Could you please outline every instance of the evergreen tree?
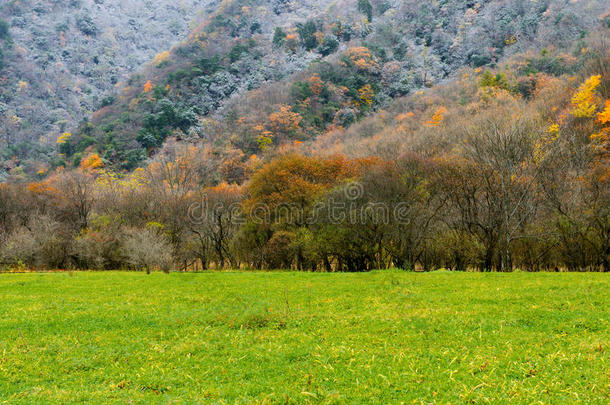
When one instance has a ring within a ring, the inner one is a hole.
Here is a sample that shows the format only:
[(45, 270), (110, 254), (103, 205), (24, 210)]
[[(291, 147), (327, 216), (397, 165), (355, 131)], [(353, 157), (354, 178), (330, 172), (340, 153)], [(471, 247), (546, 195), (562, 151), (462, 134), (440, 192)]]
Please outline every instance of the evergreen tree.
[(277, 47), (281, 47), (285, 44), (286, 40), (286, 34), (281, 27), (276, 27), (275, 30), (273, 40), (273, 45)]
[(369, 0), (358, 0), (358, 9), (361, 13), (365, 14), (369, 22), (372, 22), (373, 18), (373, 9), (371, 4)]

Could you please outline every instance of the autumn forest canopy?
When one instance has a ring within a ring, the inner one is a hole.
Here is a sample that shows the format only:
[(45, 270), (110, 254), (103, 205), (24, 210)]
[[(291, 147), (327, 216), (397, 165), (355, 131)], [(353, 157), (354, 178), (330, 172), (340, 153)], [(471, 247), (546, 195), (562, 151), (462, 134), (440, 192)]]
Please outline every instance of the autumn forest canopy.
[[(162, 35), (149, 27), (137, 32), (138, 18), (123, 22), (141, 36), (118, 35), (106, 5), (71, 6), (31, 0), (0, 5), (0, 268), (8, 270), (47, 269), (145, 270), (268, 269), (361, 272), (379, 269), (481, 271), (610, 271), (610, 10), (604, 1), (441, 1), (433, 2), (360, 0), (287, 2), (257, 0), (205, 2), (206, 12), (196, 18), (194, 2), (185, 2), (182, 12), (169, 12)], [(129, 61), (117, 52), (122, 40), (139, 49)], [(150, 46), (136, 46), (149, 35)], [(27, 13), (24, 4), (39, 8)], [(189, 25), (178, 16), (195, 19)]]

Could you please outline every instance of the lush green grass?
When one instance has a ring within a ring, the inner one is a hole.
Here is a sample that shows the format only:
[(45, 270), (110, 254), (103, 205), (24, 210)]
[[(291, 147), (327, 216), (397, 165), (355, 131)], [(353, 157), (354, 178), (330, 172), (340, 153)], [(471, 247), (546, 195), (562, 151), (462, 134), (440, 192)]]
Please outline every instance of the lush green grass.
[(369, 274), (237, 273), (183, 274), (96, 273), (0, 275), (0, 403), (16, 404), (47, 403), (251, 403), (360, 403), (439, 402), (549, 403), (608, 402), (610, 389), (610, 277), (603, 274), (474, 274), (377, 272)]

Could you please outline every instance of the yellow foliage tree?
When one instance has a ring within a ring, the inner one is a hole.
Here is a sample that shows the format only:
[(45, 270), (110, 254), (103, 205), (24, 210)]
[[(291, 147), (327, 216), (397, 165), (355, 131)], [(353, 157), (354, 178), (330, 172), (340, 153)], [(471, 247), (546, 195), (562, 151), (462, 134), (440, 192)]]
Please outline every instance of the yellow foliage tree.
[(597, 107), (597, 98), (595, 93), (601, 81), (601, 75), (595, 75), (588, 78), (579, 88), (572, 98), (571, 102), (573, 107), (572, 115), (578, 118), (592, 118), (595, 114)]
[(273, 144), (273, 133), (269, 131), (262, 131), (257, 137), (257, 143), (261, 151), (264, 151)]
[(542, 162), (546, 157), (548, 148), (554, 144), (559, 139), (560, 129), (559, 124), (552, 124), (542, 136), (535, 142), (534, 147), (534, 161), (538, 163)]
[(132, 173), (127, 175), (123, 174), (120, 174), (110, 170), (100, 170), (96, 179), (96, 184), (101, 190), (108, 191), (112, 190), (113, 192), (124, 193), (139, 189), (147, 184), (146, 172), (142, 168), (138, 168)]
[(72, 136), (72, 134), (68, 132), (64, 132), (61, 136), (59, 136), (56, 142), (59, 145), (64, 144), (69, 141), (69, 140)]
[(559, 133), (560, 129), (558, 124), (553, 124), (548, 128), (547, 132), (551, 134), (555, 134)]
[(165, 62), (169, 60), (170, 56), (170, 55), (169, 51), (163, 51), (155, 56), (154, 61), (155, 65), (158, 66), (162, 65)]
[(362, 103), (367, 106), (371, 106), (373, 104), (374, 92), (371, 85), (369, 84), (366, 85), (359, 89), (359, 96)]
[(19, 81), (18, 84), (18, 92), (21, 92), (28, 89), (29, 87), (29, 86), (28, 82), (24, 81)]

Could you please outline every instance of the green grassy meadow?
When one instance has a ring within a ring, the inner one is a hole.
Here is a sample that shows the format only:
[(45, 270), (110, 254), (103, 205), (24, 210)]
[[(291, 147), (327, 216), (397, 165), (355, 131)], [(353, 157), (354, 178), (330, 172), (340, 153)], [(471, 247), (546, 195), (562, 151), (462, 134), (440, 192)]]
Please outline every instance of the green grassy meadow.
[(367, 274), (247, 273), (155, 274), (117, 273), (0, 274), (0, 404), (82, 404), (319, 403), (607, 403), (610, 399), (610, 276), (603, 274), (478, 274), (374, 272)]

